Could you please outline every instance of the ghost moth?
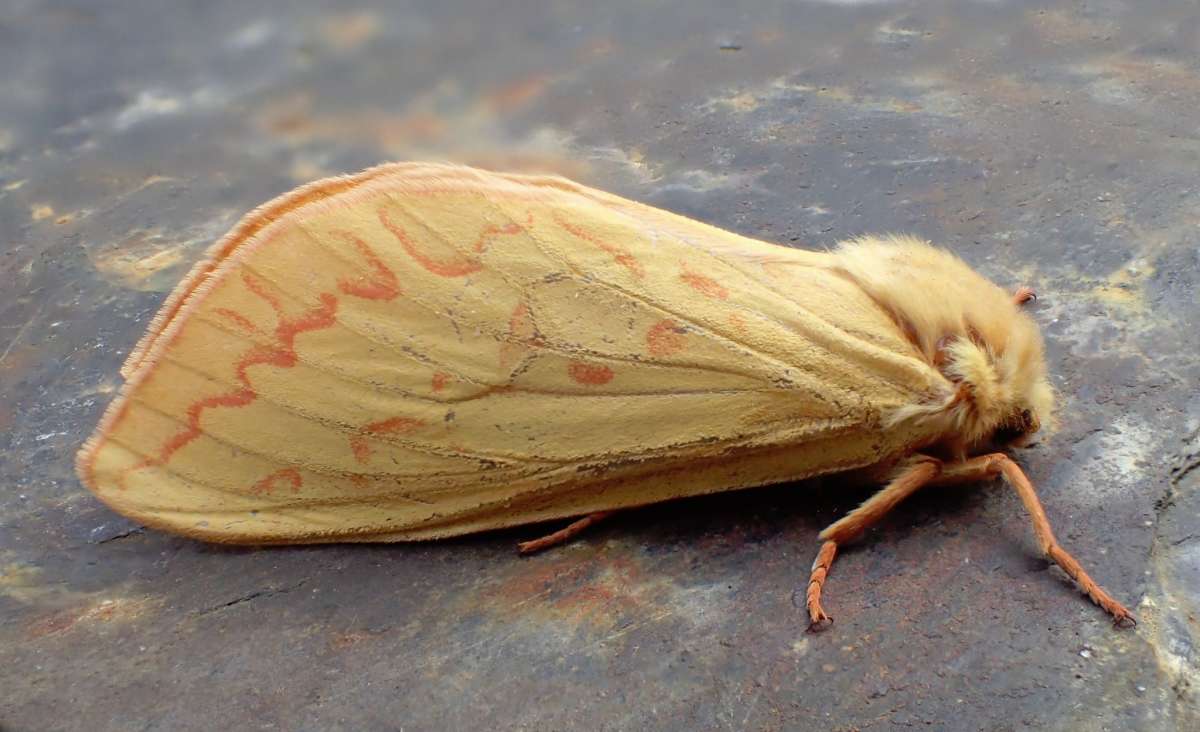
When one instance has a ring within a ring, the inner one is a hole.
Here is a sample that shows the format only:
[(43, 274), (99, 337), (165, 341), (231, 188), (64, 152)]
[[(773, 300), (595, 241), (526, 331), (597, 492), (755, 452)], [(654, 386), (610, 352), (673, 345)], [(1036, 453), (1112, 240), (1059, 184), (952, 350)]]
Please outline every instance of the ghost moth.
[(1040, 332), (1021, 307), (1032, 292), (1006, 293), (951, 254), (912, 237), (867, 237), (819, 253), (770, 245), (557, 177), (503, 174), (444, 164), (398, 163), (302, 186), (249, 213), (172, 292), (121, 370), (126, 384), (76, 458), (80, 481), (113, 509), (149, 526), (213, 542), (260, 544), (425, 540), (559, 519), (579, 519), (560, 531), (520, 546), (531, 552), (565, 540), (613, 512), (673, 499), (853, 471), (878, 475), (881, 490), (824, 531), (805, 595), (812, 628), (830, 622), (820, 597), (837, 550), (922, 486), (1001, 477), (1015, 489), (1030, 515), (1040, 549), (1118, 622), (1133, 622), (1133, 615), (1097, 585), (1055, 539), (1032, 485), (1006, 452), (1055, 419)]

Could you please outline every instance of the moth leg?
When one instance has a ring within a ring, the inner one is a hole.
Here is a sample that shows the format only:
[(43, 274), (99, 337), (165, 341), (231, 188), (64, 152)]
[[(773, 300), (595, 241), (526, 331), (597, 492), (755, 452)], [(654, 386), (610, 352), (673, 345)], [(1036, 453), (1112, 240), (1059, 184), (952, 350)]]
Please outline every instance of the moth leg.
[(1013, 295), (1013, 301), (1016, 305), (1020, 306), (1037, 299), (1036, 292), (1031, 288), (1027, 286), (1020, 286)]
[(824, 583), (836, 554), (837, 543), (833, 541), (824, 541), (813, 564), (806, 596), (806, 606), (810, 617), (809, 632), (815, 632), (822, 630), (833, 622), (833, 618), (826, 613), (820, 602)]
[(904, 499), (929, 483), (940, 474), (941, 462), (922, 456), (917, 461), (908, 465), (883, 488), (854, 510), (822, 531), (818, 537), (824, 541), (813, 565), (806, 596), (806, 604), (810, 618), (809, 631), (820, 630), (832, 623), (832, 619), (825, 611), (821, 603), (822, 590), (839, 545), (844, 544), (858, 537), (864, 531), (877, 522)]
[(942, 474), (935, 482), (944, 483), (974, 480), (1002, 475), (1006, 482), (1017, 492), (1029, 515), (1041, 550), (1065, 572), (1093, 602), (1112, 615), (1117, 625), (1136, 625), (1136, 620), (1132, 613), (1099, 586), (1073, 557), (1060, 546), (1054, 536), (1049, 522), (1032, 484), (1016, 462), (1005, 454), (995, 453), (944, 466)]
[(577, 535), (590, 526), (613, 515), (614, 511), (600, 511), (588, 515), (570, 524), (564, 528), (537, 539), (518, 543), (518, 552), (523, 555), (532, 554), (559, 544), (564, 543)]

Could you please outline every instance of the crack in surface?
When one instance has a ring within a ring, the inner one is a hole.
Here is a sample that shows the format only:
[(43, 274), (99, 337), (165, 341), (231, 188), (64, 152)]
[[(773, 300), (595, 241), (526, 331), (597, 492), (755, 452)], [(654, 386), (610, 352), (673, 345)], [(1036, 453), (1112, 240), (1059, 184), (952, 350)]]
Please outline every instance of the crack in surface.
[(294, 584), (277, 588), (267, 588), (251, 592), (223, 603), (196, 611), (192, 616), (197, 617), (223, 611), (235, 606), (262, 598), (271, 597), (292, 592), (306, 585), (309, 580), (303, 580)]
[(127, 537), (144, 533), (146, 527), (136, 526), (115, 535), (93, 542), (97, 545), (101, 545), (116, 541)]

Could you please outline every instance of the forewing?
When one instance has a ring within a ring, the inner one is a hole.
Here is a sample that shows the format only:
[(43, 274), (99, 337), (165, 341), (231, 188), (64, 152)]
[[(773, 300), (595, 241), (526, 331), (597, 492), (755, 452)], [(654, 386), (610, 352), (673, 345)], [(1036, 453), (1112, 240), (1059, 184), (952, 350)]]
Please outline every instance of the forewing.
[[(406, 538), (452, 534), (779, 480), (866, 462), (882, 448), (872, 428), (881, 406), (909, 398), (908, 386), (871, 376), (873, 360), (895, 358), (878, 343), (846, 347), (834, 326), (773, 285), (751, 242), (739, 257), (740, 239), (676, 216), (657, 219), (631, 203), (554, 179), (507, 177), (454, 168), (404, 166), (290, 207), (274, 206), (277, 217), (241, 242), (223, 247), (205, 276), (180, 284), (188, 292), (158, 324), (123, 393), (79, 458), (83, 480), (111, 505), (148, 523), (215, 540), (257, 542)], [(865, 400), (861, 384), (872, 377), (879, 383)], [(800, 264), (816, 273), (819, 259)]]

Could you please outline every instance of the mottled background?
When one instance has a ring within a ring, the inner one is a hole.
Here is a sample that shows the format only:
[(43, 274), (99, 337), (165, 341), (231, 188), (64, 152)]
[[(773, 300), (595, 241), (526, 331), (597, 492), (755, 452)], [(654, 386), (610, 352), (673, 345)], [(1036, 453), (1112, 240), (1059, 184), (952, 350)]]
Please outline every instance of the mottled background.
[[(1193, 2), (762, 2), (743, 10), (724, 2), (402, 2), (374, 7), (332, 2), (1, 1), (0, 15), (0, 725), (6, 729), (615, 729), (1196, 729), (1200, 573), (1200, 299), (1200, 13)], [(821, 247), (863, 231), (908, 230), (946, 244), (1001, 283), (1034, 285), (1062, 403), (1062, 431), (1021, 455), (1066, 546), (1143, 620), (1135, 631), (1119, 631), (1038, 556), (1017, 498), (998, 484), (932, 491), (911, 501), (836, 564), (827, 597), (837, 625), (811, 637), (792, 591), (803, 587), (819, 529), (863, 497), (833, 480), (686, 502), (622, 516), (567, 547), (525, 560), (512, 547), (534, 529), (421, 546), (227, 549), (143, 530), (106, 510), (75, 481), (71, 457), (119, 386), (117, 368), (167, 291), (206, 247), (251, 207), (306, 180), (394, 159), (454, 159), (497, 168), (550, 170), (746, 234), (796, 246)]]

